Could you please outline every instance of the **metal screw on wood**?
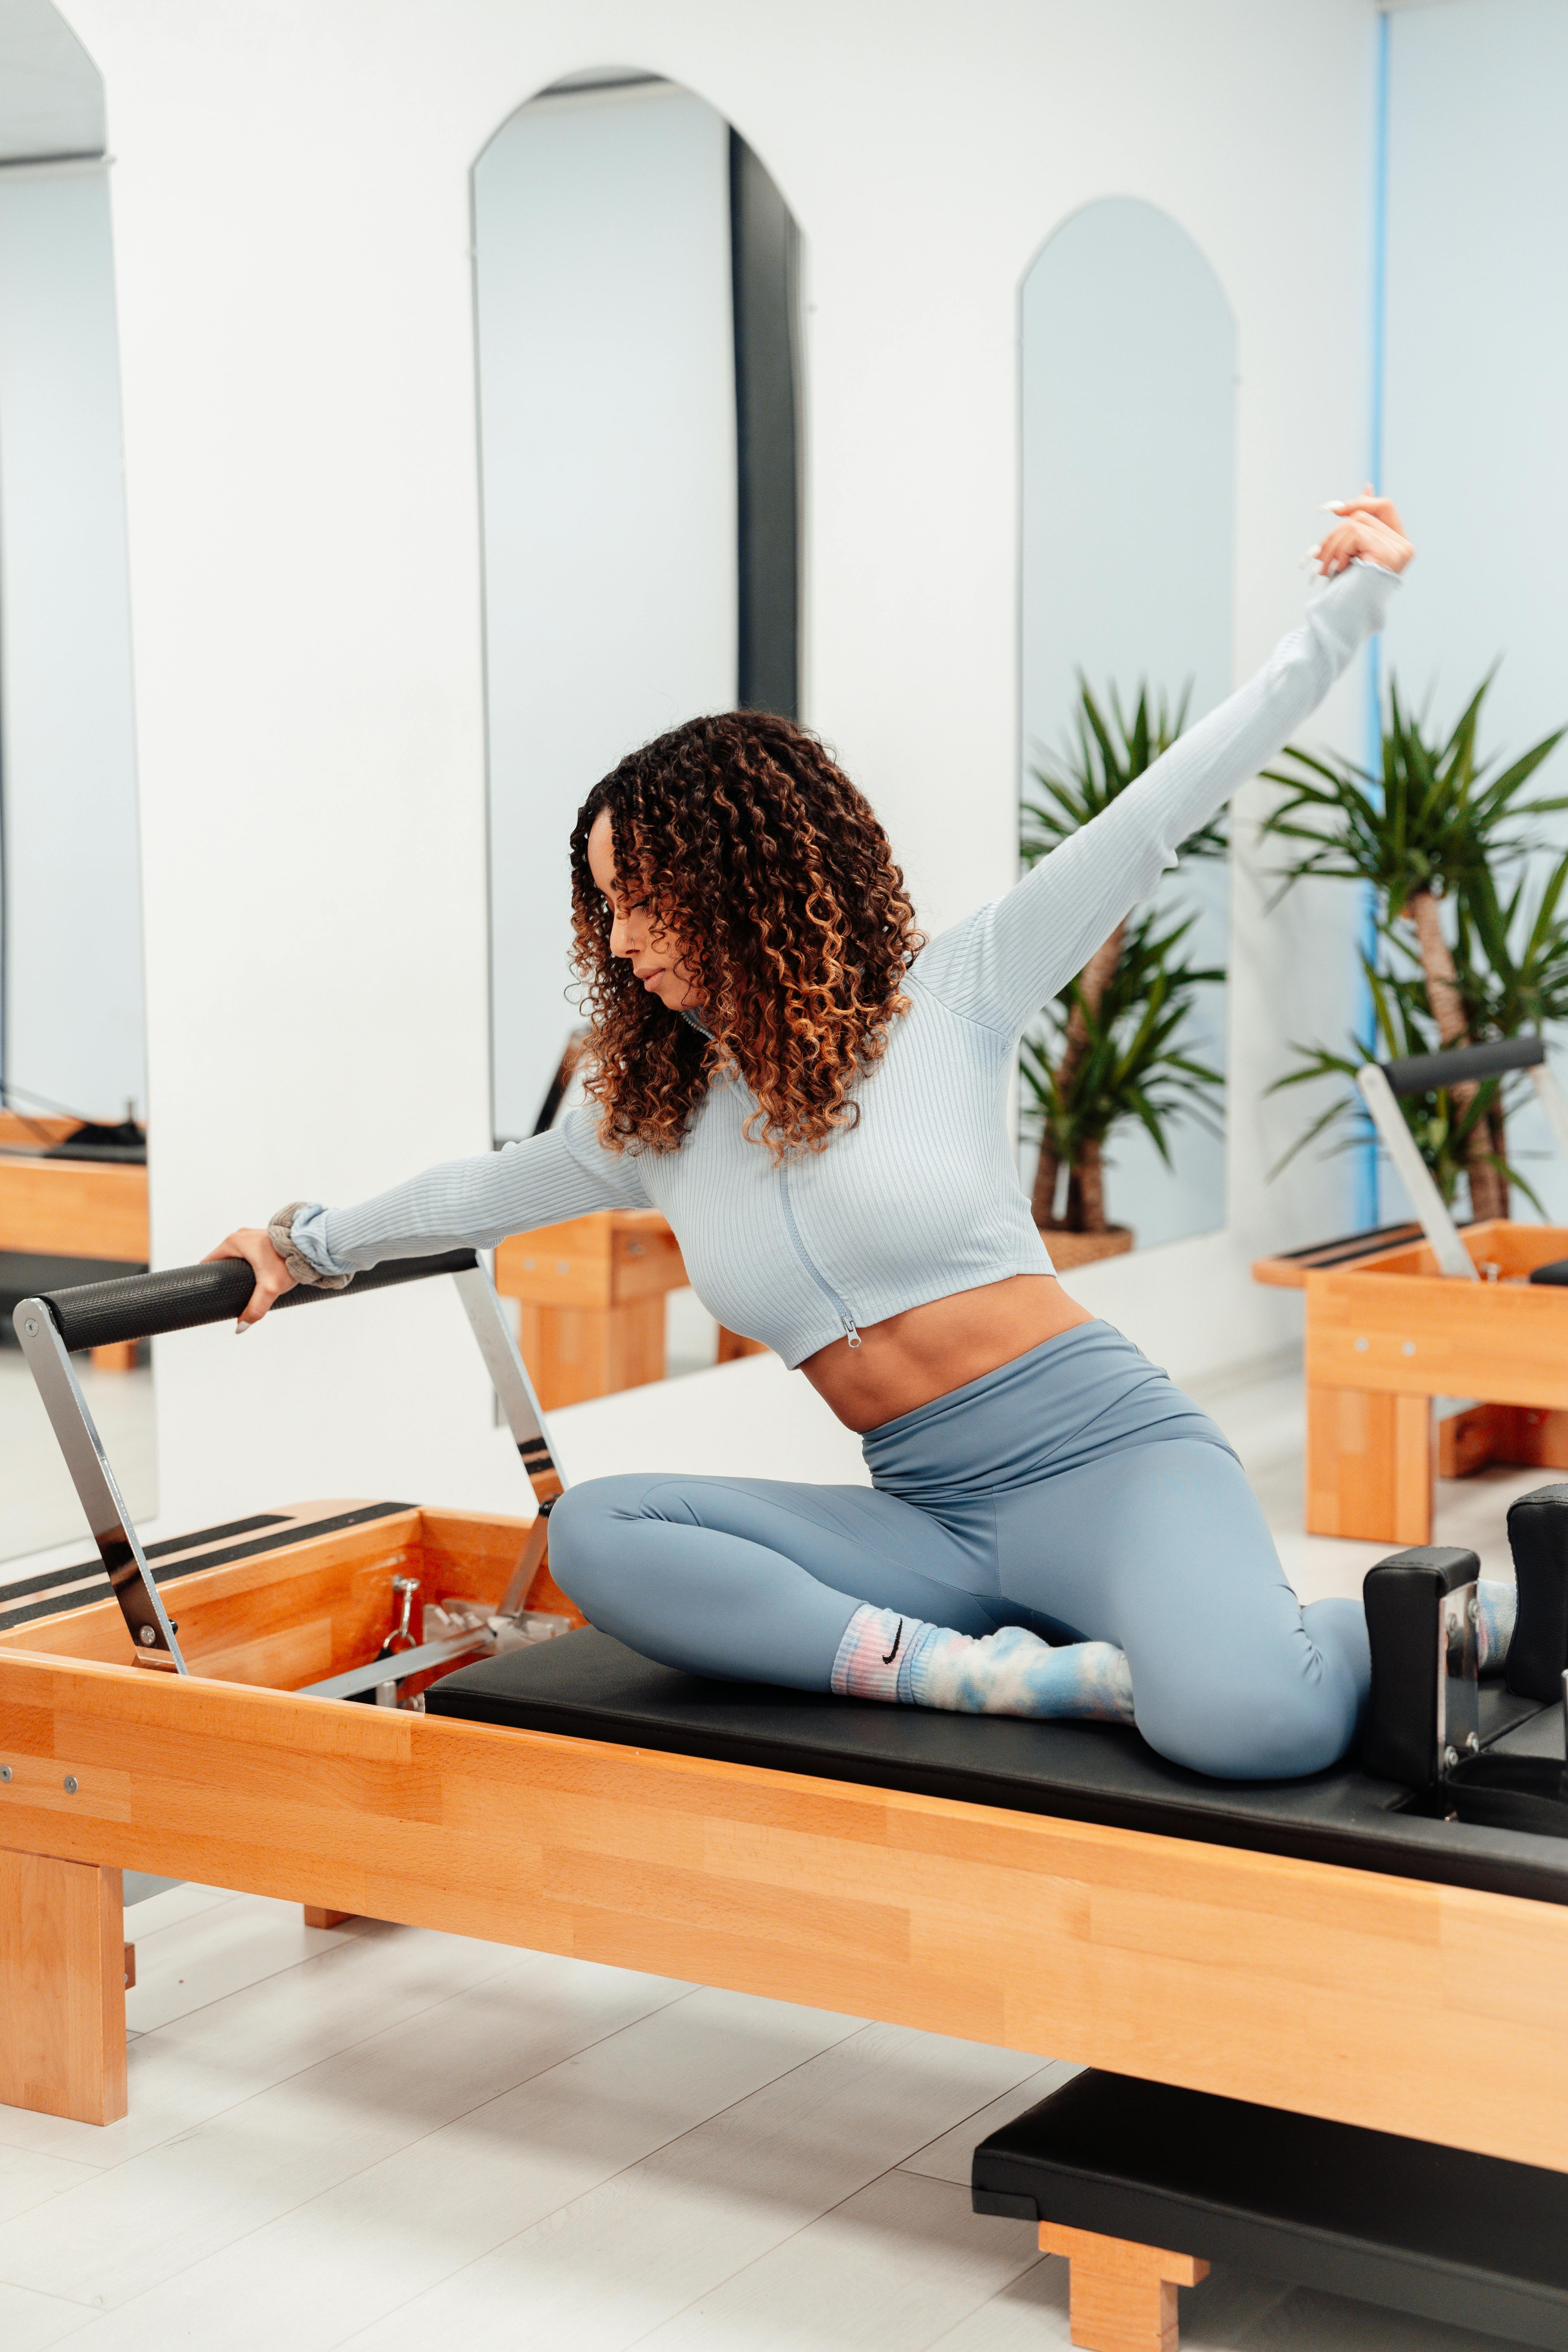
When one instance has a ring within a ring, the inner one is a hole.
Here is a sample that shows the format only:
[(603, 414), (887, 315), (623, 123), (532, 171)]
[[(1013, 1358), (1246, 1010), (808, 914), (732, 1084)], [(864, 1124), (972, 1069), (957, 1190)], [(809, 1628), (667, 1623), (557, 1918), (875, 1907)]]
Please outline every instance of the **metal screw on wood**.
[(1460, 1761), (1458, 1752), (1453, 1745), (1447, 1745), (1444, 1751), (1444, 1764), (1446, 1769), (1453, 1769)]
[(1369, 1339), (1365, 1337), (1358, 1337), (1354, 1343), (1357, 1352), (1365, 1352), (1369, 1348)]
[(13, 1777), (13, 1768), (8, 1764), (0, 1767), (0, 1783), (9, 1783)]
[(79, 1790), (79, 1780), (75, 1775), (66, 1775), (63, 1783), (65, 1792), (74, 1796)]
[(140, 1629), (139, 1639), (143, 1646), (153, 1646), (157, 1639), (155, 1630), (151, 1624), (145, 1624)]

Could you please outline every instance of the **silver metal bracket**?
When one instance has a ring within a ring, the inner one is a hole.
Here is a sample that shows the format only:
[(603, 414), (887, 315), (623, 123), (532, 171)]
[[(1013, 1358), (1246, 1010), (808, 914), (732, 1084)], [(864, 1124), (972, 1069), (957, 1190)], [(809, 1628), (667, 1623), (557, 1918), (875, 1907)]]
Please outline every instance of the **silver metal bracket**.
[(67, 1350), (46, 1303), (37, 1297), (22, 1300), (13, 1317), (18, 1338), (56, 1435), (140, 1662), (186, 1675), (187, 1667)]
[(540, 1503), (552, 1500), (566, 1486), (559, 1468), (535, 1391), (489, 1273), (481, 1265), (452, 1276), (521, 1458)]
[(1443, 1275), (1476, 1281), (1481, 1279), (1413, 1139), (1382, 1066), (1370, 1061), (1358, 1070), (1356, 1082), (1384, 1146), (1403, 1182)]
[(1437, 1695), (1436, 1730), (1438, 1776), (1479, 1750), (1479, 1597), (1477, 1582), (1473, 1580), (1450, 1591), (1439, 1603), (1436, 1665)]

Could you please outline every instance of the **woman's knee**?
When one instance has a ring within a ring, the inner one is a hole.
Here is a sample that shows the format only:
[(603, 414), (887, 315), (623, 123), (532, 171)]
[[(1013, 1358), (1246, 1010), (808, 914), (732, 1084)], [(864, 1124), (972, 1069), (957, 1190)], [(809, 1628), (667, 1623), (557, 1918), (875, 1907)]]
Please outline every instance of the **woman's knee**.
[(595, 1613), (591, 1604), (627, 1573), (628, 1524), (644, 1516), (648, 1490), (660, 1480), (649, 1474), (624, 1474), (590, 1480), (566, 1490), (552, 1505), (549, 1526), (549, 1555), (552, 1574), (563, 1591), (591, 1619)]
[(1134, 1668), (1134, 1703), (1139, 1728), (1162, 1755), (1207, 1777), (1227, 1779), (1298, 1779), (1329, 1769), (1344, 1756), (1357, 1734), (1371, 1682), (1364, 1619), (1358, 1602), (1336, 1601), (1312, 1605), (1287, 1641), (1269, 1644), (1267, 1654), (1238, 1657), (1220, 1643), (1200, 1670), (1167, 1683), (1161, 1676), (1144, 1677), (1152, 1686), (1142, 1689)]

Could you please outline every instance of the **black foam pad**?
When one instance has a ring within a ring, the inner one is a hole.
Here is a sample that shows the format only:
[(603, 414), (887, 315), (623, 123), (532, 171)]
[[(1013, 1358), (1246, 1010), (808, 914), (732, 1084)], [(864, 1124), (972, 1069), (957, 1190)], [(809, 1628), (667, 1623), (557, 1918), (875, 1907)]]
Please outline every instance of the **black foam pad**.
[(1568, 2175), (1236, 2100), (1093, 2071), (1082, 2074), (976, 2147), (971, 2170), (974, 2209), (1165, 2248), (1541, 2347), (1568, 2345)]
[(1544, 1486), (1518, 1499), (1509, 1508), (1507, 1526), (1518, 1587), (1518, 1613), (1507, 1659), (1506, 1678), (1511, 1690), (1548, 1704), (1562, 1701), (1563, 1672), (1568, 1666), (1568, 1484)]
[[(434, 1684), (425, 1696), (428, 1713), (695, 1756), (1246, 1848), (1568, 1904), (1568, 1842), (1407, 1811), (1409, 1791), (1349, 1764), (1303, 1781), (1244, 1783), (1212, 1780), (1165, 1761), (1130, 1729), (1107, 1725), (967, 1716), (865, 1703), (760, 1685), (708, 1681), (652, 1664), (601, 1633), (586, 1629), (479, 1661)], [(1490, 1684), (1481, 1690), (1483, 1740), (1529, 1740), (1537, 1716), (1558, 1738), (1561, 1717)]]

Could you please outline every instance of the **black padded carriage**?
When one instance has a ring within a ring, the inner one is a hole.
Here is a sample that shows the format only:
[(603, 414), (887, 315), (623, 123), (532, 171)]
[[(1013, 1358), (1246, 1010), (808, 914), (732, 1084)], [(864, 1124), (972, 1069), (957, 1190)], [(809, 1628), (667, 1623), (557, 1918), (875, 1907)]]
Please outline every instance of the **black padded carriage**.
[[(711, 1682), (654, 1664), (599, 1632), (583, 1630), (486, 1659), (447, 1676), (426, 1694), (429, 1713), (645, 1748), (658, 1749), (1230, 1846), (1568, 1904), (1568, 1840), (1425, 1816), (1409, 1789), (1372, 1777), (1352, 1762), (1304, 1781), (1241, 1783), (1211, 1780), (1160, 1759), (1133, 1730), (1113, 1726), (965, 1716), (862, 1703), (765, 1685)], [(1563, 1714), (1489, 1684), (1481, 1685), (1481, 1738), (1492, 1752), (1563, 1758)]]

